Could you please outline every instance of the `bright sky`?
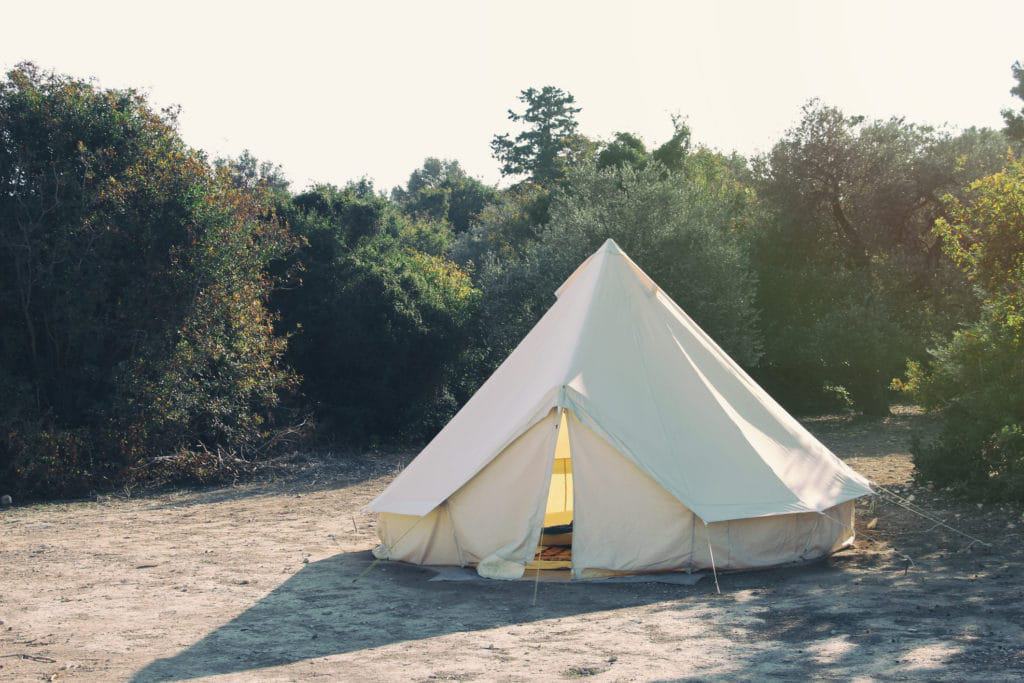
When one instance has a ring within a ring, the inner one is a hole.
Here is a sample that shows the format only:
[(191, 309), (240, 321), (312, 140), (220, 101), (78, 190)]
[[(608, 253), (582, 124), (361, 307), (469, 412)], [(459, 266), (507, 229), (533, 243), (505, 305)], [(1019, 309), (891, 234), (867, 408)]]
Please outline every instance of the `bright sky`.
[(555, 84), (578, 97), (582, 133), (603, 139), (627, 129), (656, 144), (671, 135), (670, 113), (686, 115), (698, 142), (748, 154), (765, 149), (798, 118), (800, 105), (812, 96), (872, 118), (905, 115), (909, 120), (958, 126), (1001, 126), (1000, 109), (1012, 104), (1010, 64), (1024, 57), (1024, 2), (857, 1), (769, 2), (512, 1), (226, 2), (50, 2), (35, 0), (4, 5), (0, 68), (28, 59), (50, 69), (96, 79), (105, 87), (143, 87), (156, 105), (182, 105), (181, 131), (186, 141), (215, 155), (235, 155), (247, 148), (261, 158), (280, 163), (298, 190), (313, 181), (341, 183), (367, 174), (383, 188), (402, 183), (426, 156), (457, 158), (471, 174), (493, 182), (499, 178), (488, 144), (493, 133), (508, 130), (505, 113), (521, 89)]

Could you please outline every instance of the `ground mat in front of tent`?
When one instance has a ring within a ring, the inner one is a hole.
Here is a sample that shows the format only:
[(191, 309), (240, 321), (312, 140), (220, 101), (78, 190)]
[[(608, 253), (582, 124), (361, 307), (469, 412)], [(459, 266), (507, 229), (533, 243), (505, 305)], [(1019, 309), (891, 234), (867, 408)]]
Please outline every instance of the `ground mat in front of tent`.
[[(671, 572), (617, 576), (591, 579), (571, 579), (571, 572), (564, 570), (542, 571), (528, 570), (520, 580), (524, 581), (563, 582), (606, 584), (621, 583), (658, 583), (680, 585), (694, 585), (707, 575), (702, 572), (691, 573), (681, 572)], [(492, 580), (479, 576), (474, 568), (450, 566), (425, 566), (425, 568), (437, 573), (428, 581), (452, 581), (456, 582), (473, 581), (485, 582)]]

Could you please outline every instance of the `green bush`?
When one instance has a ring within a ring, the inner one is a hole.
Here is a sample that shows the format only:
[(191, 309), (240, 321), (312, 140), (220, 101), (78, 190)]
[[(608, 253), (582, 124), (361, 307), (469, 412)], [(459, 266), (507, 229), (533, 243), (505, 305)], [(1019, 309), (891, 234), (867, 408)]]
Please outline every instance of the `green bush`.
[(931, 227), (943, 210), (941, 196), (1003, 166), (1008, 141), (997, 131), (970, 129), (957, 136), (899, 119), (868, 121), (814, 101), (805, 106), (802, 119), (768, 153), (754, 161), (754, 181), (761, 209), (756, 231), (752, 231), (753, 262), (758, 278), (758, 303), (765, 339), (765, 356), (755, 375), (785, 405), (802, 411), (814, 409), (825, 385), (845, 386), (857, 410), (874, 415), (888, 414), (890, 380), (900, 374), (908, 358), (922, 358), (936, 335), (948, 336), (961, 321), (977, 315), (977, 303), (961, 274), (937, 246)]
[(455, 361), (462, 350), (470, 319), (480, 296), (467, 274), (443, 255), (452, 237), (447, 224), (408, 219), (394, 203), (375, 193), (369, 184), (354, 184), (342, 189), (324, 186), (295, 197), (289, 216), (293, 230), (307, 242), (294, 257), (301, 272), (302, 286), (282, 291), (277, 298), (286, 328), (295, 332), (288, 359), (303, 377), (302, 388), (317, 414), (322, 434), (358, 443), (418, 438), (432, 435), (459, 406), (450, 386)]
[(265, 305), (272, 285), (267, 266), (291, 250), (291, 241), (259, 192), (237, 189), (226, 172), (214, 173), (202, 155), (184, 145), (176, 132), (173, 112), (155, 113), (135, 90), (102, 90), (89, 83), (43, 72), (28, 63), (12, 70), (0, 84), (0, 386), (6, 390), (0, 401), (0, 488), (20, 495), (67, 496), (121, 481), (152, 458), (192, 448), (219, 448), (241, 453), (254, 453), (272, 429), (279, 396), (293, 380), (280, 361), (286, 342), (274, 333), (274, 317)]
[(950, 342), (934, 350), (928, 364), (909, 364), (907, 382), (903, 388), (928, 407), (942, 410), (942, 426), (939, 434), (930, 441), (915, 441), (912, 451), (919, 478), (939, 485), (961, 489), (972, 497), (995, 500), (1024, 500), (1024, 344), (1000, 320), (997, 312), (988, 307), (981, 321), (955, 334)]
[(938, 221), (935, 228), (948, 253), (962, 268), (985, 302), (980, 320), (953, 335), (950, 341), (933, 350), (927, 364), (910, 363), (904, 388), (928, 407), (944, 409), (942, 431), (932, 442), (915, 444), (913, 452), (920, 478), (963, 489), (972, 496), (987, 499), (1024, 501), (1024, 163), (1015, 160), (1003, 171), (973, 183), (964, 202), (947, 198), (949, 218)]

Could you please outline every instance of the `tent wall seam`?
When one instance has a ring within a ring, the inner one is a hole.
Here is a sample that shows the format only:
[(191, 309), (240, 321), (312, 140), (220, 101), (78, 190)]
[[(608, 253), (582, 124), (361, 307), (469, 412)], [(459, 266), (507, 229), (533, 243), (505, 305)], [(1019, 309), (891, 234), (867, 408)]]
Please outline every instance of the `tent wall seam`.
[(588, 328), (595, 309), (594, 302), (595, 295), (601, 291), (599, 286), (603, 281), (602, 274), (607, 266), (607, 255), (601, 262), (598, 272), (594, 275), (589, 300), (589, 304), (579, 328), (577, 337), (574, 341), (573, 349), (566, 372), (566, 376), (562, 377), (559, 395), (559, 402), (558, 407), (566, 407), (563, 401), (568, 382), (572, 379), (571, 374), (577, 366), (579, 355), (583, 346), (582, 342)]
[[(646, 389), (653, 409), (657, 418), (662, 435), (663, 442), (667, 447), (671, 444), (660, 407), (651, 387), (650, 374), (644, 358), (644, 353), (638, 338), (638, 332), (636, 326), (631, 326), (631, 335), (643, 374), (643, 382)], [(628, 305), (625, 294), (626, 286), (620, 270), (617, 274), (620, 299)], [(637, 465), (658, 483), (658, 478), (645, 466), (641, 465), (635, 458), (631, 458)], [(688, 508), (692, 507), (680, 499), (677, 494), (672, 495)], [(633, 313), (632, 308), (629, 313)]]
[(460, 568), (466, 566), (460, 543), (459, 542), (454, 520), (451, 513), (449, 499), (446, 499), (443, 504), (449, 519), (449, 524), (451, 528), (453, 541), (455, 545)]

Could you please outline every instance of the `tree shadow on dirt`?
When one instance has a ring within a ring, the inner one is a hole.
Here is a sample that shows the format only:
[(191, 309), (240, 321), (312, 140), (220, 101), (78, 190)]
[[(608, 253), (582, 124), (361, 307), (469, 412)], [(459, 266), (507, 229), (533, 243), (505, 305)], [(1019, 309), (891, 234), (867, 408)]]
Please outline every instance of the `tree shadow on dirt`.
[[(541, 583), (538, 605), (532, 606), (533, 582), (427, 583), (428, 570), (396, 563), (379, 563), (371, 569), (372, 559), (368, 552), (343, 553), (308, 565), (241, 614), (174, 656), (152, 662), (134, 675), (134, 682), (177, 681), (213, 675), (251, 673), (259, 669), (457, 633), (477, 631), (648, 604), (652, 609), (678, 611), (680, 619), (690, 619), (690, 610), (703, 611), (707, 629), (738, 645), (746, 643), (741, 656), (735, 657), (728, 678), (756, 677), (773, 672), (779, 675), (887, 675), (899, 672), (901, 655), (917, 647), (943, 645), (951, 655), (968, 656), (971, 628), (984, 628), (992, 598), (956, 585), (933, 584), (930, 589), (940, 589), (933, 610), (922, 613), (920, 600), (911, 595), (924, 589), (892, 567), (877, 568), (892, 608), (879, 612), (879, 605), (859, 600), (852, 574), (842, 568), (854, 558), (841, 556), (807, 566), (721, 576), (723, 596), (715, 596), (710, 580), (692, 587), (645, 584), (612, 585)], [(657, 636), (682, 648), (700, 646), (685, 635), (668, 632)], [(839, 639), (843, 646), (831, 653), (814, 649)], [(893, 581), (904, 581), (904, 588), (888, 595)], [(864, 671), (865, 661), (876, 661), (880, 667)], [(718, 610), (717, 617), (706, 618), (709, 605)], [(931, 622), (934, 628), (923, 629), (922, 619)]]

